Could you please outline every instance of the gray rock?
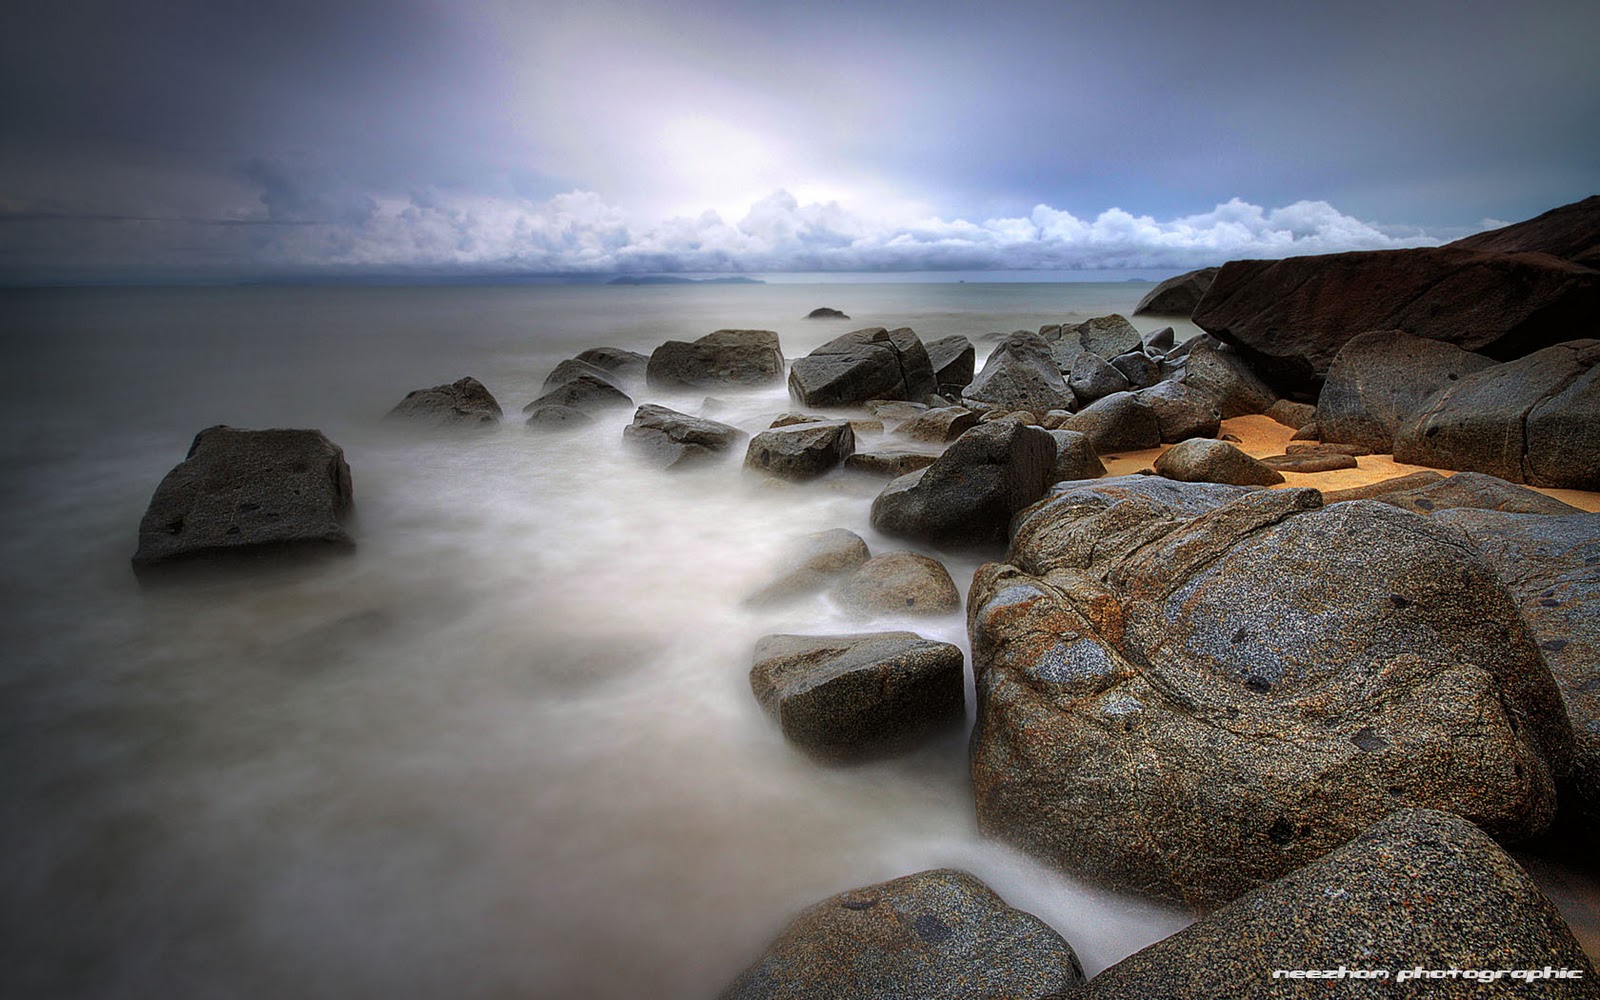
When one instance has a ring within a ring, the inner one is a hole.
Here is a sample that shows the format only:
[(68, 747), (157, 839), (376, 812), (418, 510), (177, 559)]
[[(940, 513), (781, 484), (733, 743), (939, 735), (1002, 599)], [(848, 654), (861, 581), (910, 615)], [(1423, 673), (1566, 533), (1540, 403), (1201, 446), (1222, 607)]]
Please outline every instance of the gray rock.
[(524, 406), (523, 412), (530, 414), (543, 407), (558, 406), (581, 411), (592, 415), (606, 410), (633, 407), (633, 399), (601, 376), (592, 374), (580, 374)]
[(654, 350), (647, 364), (646, 381), (651, 388), (662, 390), (739, 386), (760, 386), (782, 381), (784, 361), (776, 332), (760, 330), (718, 330), (693, 342), (669, 341)]
[(1173, 327), (1168, 326), (1145, 337), (1145, 348), (1150, 351), (1164, 353), (1171, 349), (1175, 346), (1175, 332)]
[(1222, 419), (1213, 396), (1175, 381), (1165, 381), (1135, 394), (1141, 404), (1156, 417), (1161, 443), (1175, 443), (1192, 438), (1215, 438), (1220, 431)]
[[(587, 376), (614, 386), (615, 384), (610, 373), (595, 365), (575, 358), (562, 361), (547, 376), (541, 388), (542, 393), (555, 389), (581, 376)], [(523, 411), (528, 412), (532, 405)]]
[(1397, 429), (1435, 392), (1467, 376), (1496, 364), (1490, 359), (1439, 341), (1412, 336), (1400, 330), (1363, 333), (1347, 342), (1332, 361), (1314, 413), (1289, 426), (1302, 426), (1316, 420), (1323, 441), (1362, 445), (1376, 453), (1390, 453)]
[(1234, 445), (1223, 441), (1194, 438), (1175, 445), (1157, 459), (1154, 467), (1157, 474), (1177, 481), (1222, 483), (1245, 486), (1252, 485), (1269, 486), (1285, 482), (1280, 473), (1245, 453)]
[(1141, 350), (1123, 354), (1111, 359), (1110, 364), (1125, 377), (1129, 386), (1135, 389), (1147, 388), (1162, 380), (1160, 365)]
[(632, 424), (623, 431), (625, 442), (637, 452), (661, 468), (680, 468), (700, 463), (729, 451), (743, 441), (748, 435), (736, 428), (710, 420), (692, 416), (654, 404), (646, 404), (638, 407)]
[(721, 995), (722, 1000), (1042, 1000), (1069, 994), (1083, 982), (1082, 968), (1070, 945), (1038, 918), (1010, 907), (981, 881), (966, 873), (947, 869), (924, 872), (842, 893), (805, 909)]
[(502, 416), (501, 407), (488, 390), (476, 378), (466, 377), (453, 383), (412, 391), (386, 415), (386, 420), (399, 420), (439, 428), (469, 428), (480, 429), (498, 426)]
[(768, 635), (758, 642), (750, 675), (752, 690), (768, 716), (778, 723), (787, 741), (809, 754), (827, 760), (854, 759), (907, 750), (935, 732), (964, 720), (964, 655), (958, 646), (926, 639), (909, 631), (832, 636)]
[(1074, 431), (1057, 429), (1047, 431), (1057, 444), (1057, 455), (1055, 481), (1079, 481), (1095, 479), (1105, 475), (1106, 470), (1087, 435)]
[(941, 407), (928, 410), (897, 427), (896, 433), (916, 440), (937, 443), (947, 443), (954, 440), (978, 423), (978, 414), (964, 407)]
[(181, 561), (237, 559), (249, 555), (338, 553), (353, 550), (354, 542), (344, 526), (354, 508), (351, 474), (341, 449), (316, 430), (247, 430), (217, 425), (197, 433), (183, 462), (174, 467), (160, 482), (140, 523), (137, 549), (131, 561), (139, 573)]
[(1188, 272), (1163, 281), (1141, 299), (1133, 311), (1135, 315), (1145, 314), (1190, 316), (1215, 278), (1220, 267), (1209, 267)]
[(868, 452), (858, 452), (845, 459), (845, 468), (879, 476), (900, 477), (932, 465), (939, 456), (931, 453), (889, 449)]
[(859, 614), (942, 615), (958, 611), (961, 606), (960, 594), (943, 563), (924, 555), (904, 551), (880, 554), (861, 565), (832, 591), (834, 598), (845, 609)]
[(1129, 392), (1117, 392), (1097, 401), (1062, 423), (1061, 428), (1086, 433), (1100, 456), (1128, 450), (1140, 450), (1159, 446), (1162, 437), (1161, 428), (1155, 413), (1144, 405), (1140, 398)]
[(1600, 340), (1577, 340), (1549, 347), (1519, 359), (1466, 375), (1430, 396), (1395, 432), (1394, 451), (1397, 461), (1440, 468), (1477, 471), (1529, 485), (1600, 490)]
[(962, 398), (976, 409), (1025, 410), (1040, 413), (1053, 409), (1073, 409), (1076, 405), (1075, 399), (1056, 364), (1048, 344), (1035, 333), (1019, 332), (1006, 338), (992, 352), (979, 373), (965, 390)]
[(1210, 394), (1224, 419), (1255, 413), (1264, 413), (1277, 399), (1276, 394), (1253, 372), (1241, 353), (1224, 346), (1209, 338), (1203, 338), (1193, 343), (1186, 357), (1183, 382), (1190, 387)]
[(897, 400), (868, 400), (863, 404), (867, 410), (882, 419), (903, 421), (914, 418), (930, 408), (926, 403)]
[(588, 364), (606, 373), (619, 384), (641, 381), (645, 378), (648, 364), (648, 356), (635, 352), (612, 347), (589, 348), (576, 355), (574, 360)]
[(869, 559), (869, 550), (864, 540), (854, 533), (844, 529), (831, 529), (805, 536), (783, 560), (784, 568), (744, 602), (751, 606), (768, 606), (781, 603), (835, 585), (843, 574), (853, 571)]
[(1057, 444), (1048, 432), (1007, 419), (979, 425), (963, 434), (928, 468), (893, 480), (872, 504), (871, 524), (883, 533), (937, 543), (980, 545), (1003, 541), (1012, 515), (1043, 496), (1055, 478)]
[(805, 406), (833, 407), (857, 404), (874, 399), (919, 401), (939, 389), (926, 350), (912, 329), (904, 328), (890, 331), (878, 326), (846, 333), (792, 363), (788, 383), (790, 394)]
[(1391, 490), (1374, 498), (1419, 514), (1430, 515), (1436, 511), (1458, 508), (1484, 509), (1510, 513), (1527, 513), (1553, 515), (1577, 513), (1579, 509), (1534, 490), (1483, 474), (1465, 472), (1398, 491)]
[(832, 319), (847, 320), (851, 318), (840, 310), (829, 307), (819, 307), (809, 312), (806, 318), (811, 319)]
[(968, 385), (972, 382), (975, 371), (975, 347), (965, 336), (954, 335), (927, 342), (925, 346), (940, 392), (954, 399), (959, 399)]
[(1280, 398), (1264, 411), (1265, 415), (1282, 425), (1295, 430), (1317, 421), (1318, 407), (1311, 404), (1296, 402)]
[[(1097, 975), (1083, 995), (1094, 1000), (1225, 997), (1242, 1000), (1319, 996), (1355, 997), (1404, 996), (1454, 998), (1504, 997), (1595, 998), (1594, 968), (1559, 912), (1518, 864), (1471, 823), (1445, 812), (1405, 809), (1389, 814), (1346, 845), (1204, 917), (1187, 928), (1128, 957)], [(1580, 970), (1583, 978), (1540, 980), (1502, 978), (1491, 983), (1463, 977), (1396, 982), (1400, 974), (1417, 970), (1542, 970), (1546, 967)], [(1333, 970), (1389, 971), (1390, 979), (1280, 979), (1279, 970)]]
[(524, 425), (530, 429), (547, 432), (575, 430), (593, 423), (593, 418), (588, 414), (572, 407), (557, 405), (547, 405), (534, 408), (530, 413)]
[(1113, 314), (1105, 316), (1096, 317), (1075, 325), (1063, 324), (1061, 336), (1063, 340), (1070, 340), (1075, 334), (1083, 348), (1106, 360), (1142, 348), (1142, 339), (1136, 328), (1121, 314)]
[(1092, 352), (1084, 351), (1078, 355), (1071, 368), (1067, 378), (1068, 385), (1080, 406), (1087, 406), (1114, 393), (1127, 391), (1131, 386), (1125, 374)]
[(802, 423), (761, 432), (750, 440), (744, 464), (746, 468), (781, 478), (797, 481), (816, 478), (840, 466), (847, 457), (854, 452), (854, 434), (848, 421), (835, 420), (826, 422)]
[(1125, 479), (1103, 481), (1052, 497), (1020, 516), (1006, 562), (985, 565), (974, 579), (968, 611), (979, 704), (971, 758), (980, 827), (1070, 871), (1113, 887), (1198, 905), (1219, 903), (1312, 861), (1398, 807), (1438, 808), (1463, 814), (1508, 843), (1539, 834), (1554, 817), (1557, 785), (1571, 767), (1572, 737), (1561, 701), (1527, 626), (1489, 563), (1453, 530), (1381, 503), (1360, 500), (1323, 509), (1318, 492), (1165, 483), (1171, 491)]

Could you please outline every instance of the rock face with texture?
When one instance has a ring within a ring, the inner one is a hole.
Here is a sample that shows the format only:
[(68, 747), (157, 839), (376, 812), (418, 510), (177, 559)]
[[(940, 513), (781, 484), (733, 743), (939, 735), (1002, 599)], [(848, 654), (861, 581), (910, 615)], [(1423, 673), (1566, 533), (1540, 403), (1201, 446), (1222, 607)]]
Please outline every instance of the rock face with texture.
[(1220, 268), (1210, 267), (1188, 272), (1163, 281), (1141, 299), (1134, 309), (1134, 315), (1148, 314), (1161, 315), (1190, 316), (1211, 284)]
[(1193, 315), (1195, 323), (1215, 337), (1245, 349), (1259, 372), (1281, 391), (1314, 393), (1338, 352), (1350, 338), (1367, 331), (1398, 329), (1502, 360), (1516, 358), (1570, 338), (1600, 312), (1600, 272), (1542, 254), (1502, 254), (1451, 247), (1439, 247), (1227, 262)]
[(1046, 431), (1056, 442), (1057, 454), (1055, 482), (1096, 479), (1106, 474), (1106, 470), (1087, 435), (1069, 430), (1058, 429)]
[(1396, 430), (1435, 392), (1495, 364), (1491, 359), (1439, 341), (1416, 337), (1402, 331), (1392, 330), (1362, 333), (1347, 342), (1331, 363), (1313, 417), (1295, 426), (1316, 421), (1323, 441), (1362, 445), (1375, 453), (1391, 453)]
[(1466, 375), (1431, 395), (1395, 432), (1394, 453), (1398, 461), (1438, 468), (1475, 471), (1530, 485), (1600, 490), (1600, 340), (1579, 340), (1553, 346), (1519, 359)]
[[(1595, 998), (1595, 970), (1556, 908), (1512, 858), (1469, 822), (1448, 813), (1413, 809), (1394, 812), (1330, 854), (1233, 902), (1174, 935), (1140, 951), (1097, 975), (1083, 995), (1094, 1000), (1148, 1000), (1159, 997), (1226, 997), (1238, 1000), (1317, 996), (1362, 997), (1374, 996)], [(1400, 973), (1415, 970), (1542, 970), (1546, 967), (1580, 970), (1583, 978), (1538, 980), (1503, 978), (1488, 983), (1468, 977), (1398, 980)], [(1299, 980), (1273, 977), (1276, 970), (1339, 970), (1389, 970), (1390, 979)]]
[(1130, 388), (1139, 389), (1151, 387), (1161, 380), (1162, 376), (1159, 364), (1143, 351), (1132, 351), (1112, 358), (1109, 362), (1113, 368), (1124, 375)]
[(1285, 399), (1278, 399), (1263, 413), (1279, 424), (1296, 430), (1317, 421), (1317, 407), (1310, 404), (1300, 403)]
[(758, 433), (749, 443), (744, 467), (770, 475), (796, 481), (816, 478), (840, 466), (847, 457), (854, 452), (854, 434), (848, 421), (836, 420), (795, 424)]
[(948, 571), (940, 562), (927, 556), (909, 552), (890, 552), (871, 558), (854, 570), (833, 592), (836, 601), (846, 609), (859, 614), (941, 615), (960, 610), (960, 595)]
[(1075, 325), (1062, 325), (1061, 336), (1063, 340), (1069, 340), (1075, 336), (1084, 349), (1108, 361), (1119, 355), (1138, 350), (1142, 347), (1142, 339), (1137, 330), (1126, 318), (1118, 313), (1105, 316), (1096, 317)]
[(1208, 338), (1197, 338), (1190, 348), (1184, 362), (1183, 384), (1209, 395), (1223, 419), (1264, 412), (1277, 400), (1276, 394), (1255, 372), (1242, 354)]
[(981, 881), (966, 873), (943, 868), (841, 893), (805, 909), (723, 993), (720, 1000), (1043, 1000), (1068, 995), (1084, 982), (1081, 966), (1070, 945), (1038, 918), (1010, 907)]
[(667, 341), (653, 352), (647, 365), (646, 380), (651, 388), (662, 390), (768, 385), (782, 380), (784, 361), (776, 332), (761, 330), (718, 330), (693, 342)]
[(612, 347), (589, 348), (576, 355), (574, 360), (590, 365), (606, 373), (613, 379), (625, 383), (641, 381), (645, 378), (648, 362), (648, 356), (635, 352)]
[(1012, 515), (1042, 497), (1054, 480), (1057, 454), (1056, 444), (1049, 432), (1006, 418), (986, 423), (967, 431), (928, 468), (893, 480), (872, 504), (871, 520), (874, 527), (887, 534), (939, 543), (979, 545), (1003, 541)]
[(932, 465), (938, 458), (937, 454), (895, 449), (884, 449), (868, 452), (858, 452), (845, 459), (845, 468), (873, 475), (900, 477)]
[(844, 334), (792, 363), (788, 384), (790, 394), (806, 406), (831, 407), (859, 404), (871, 399), (921, 401), (939, 389), (925, 348), (912, 329), (903, 328), (892, 331), (877, 326)]
[(925, 346), (938, 386), (938, 392), (951, 398), (960, 398), (967, 386), (972, 382), (975, 372), (975, 347), (965, 336), (954, 335), (927, 342)]
[(1093, 444), (1098, 454), (1104, 455), (1127, 450), (1139, 450), (1156, 447), (1161, 443), (1162, 433), (1157, 416), (1135, 394), (1123, 391), (1112, 394), (1092, 404), (1063, 422), (1060, 428), (1084, 433)]
[(490, 392), (475, 378), (467, 377), (450, 384), (412, 391), (385, 416), (388, 420), (400, 420), (440, 428), (480, 428), (498, 426), (504, 413)]
[(556, 406), (577, 410), (591, 415), (611, 409), (633, 407), (633, 400), (605, 378), (592, 374), (578, 374), (528, 404), (523, 411), (527, 415), (543, 407)]
[(756, 698), (790, 743), (814, 756), (830, 760), (868, 757), (909, 749), (934, 732), (964, 719), (964, 655), (958, 646), (929, 640), (908, 631), (831, 636), (769, 635), (758, 641), (749, 680)]
[(183, 462), (172, 469), (159, 484), (142, 519), (133, 565), (139, 572), (174, 562), (292, 551), (303, 554), (350, 551), (355, 545), (344, 524), (354, 508), (351, 474), (341, 449), (316, 430), (246, 430), (216, 425), (197, 434)]
[(954, 440), (978, 424), (978, 414), (964, 407), (940, 407), (929, 409), (896, 428), (896, 433), (914, 440), (943, 444)]
[(1222, 418), (1215, 399), (1211, 394), (1176, 381), (1165, 381), (1135, 394), (1145, 409), (1155, 416), (1161, 443), (1175, 443), (1192, 438), (1215, 438), (1220, 431)]
[(1247, 454), (1232, 444), (1223, 441), (1195, 438), (1174, 445), (1156, 460), (1154, 468), (1158, 475), (1178, 481), (1221, 483), (1244, 486), (1270, 486), (1285, 481), (1280, 473)]
[(1508, 843), (1543, 832), (1554, 817), (1557, 785), (1571, 767), (1572, 735), (1555, 685), (1526, 624), (1489, 563), (1450, 528), (1372, 500), (1324, 507), (1315, 489), (1257, 490), (1128, 476), (1067, 489), (1019, 515), (1007, 560), (980, 568), (967, 603), (979, 704), (971, 758), (980, 827), (1075, 873), (1121, 889), (1199, 905), (1219, 903), (1310, 862), (1398, 807), (1440, 808), (1462, 814)]
[(1485, 474), (1462, 472), (1445, 479), (1436, 475), (1434, 481), (1415, 484), (1403, 489), (1387, 491), (1373, 498), (1426, 516), (1442, 510), (1460, 508), (1484, 509), (1510, 513), (1529, 513), (1553, 515), (1576, 513), (1579, 509), (1537, 491)]
[(784, 561), (785, 567), (766, 584), (746, 600), (747, 605), (760, 606), (776, 604), (820, 590), (835, 583), (845, 574), (853, 571), (869, 559), (869, 550), (864, 540), (854, 533), (844, 529), (831, 529), (805, 536)]
[(690, 416), (653, 403), (639, 406), (631, 425), (624, 429), (624, 440), (636, 451), (662, 468), (680, 468), (696, 464), (731, 450), (746, 438), (745, 432), (712, 420)]
[(1052, 409), (1074, 409), (1077, 403), (1057, 365), (1049, 344), (1036, 334), (1020, 331), (1001, 340), (963, 395), (964, 400), (984, 408), (1010, 412), (1024, 410), (1036, 413), (1045, 413)]
[(1569, 205), (1559, 207), (1530, 220), (1463, 238), (1447, 245), (1459, 249), (1503, 253), (1543, 253), (1600, 270), (1600, 194)]
[(1118, 369), (1092, 352), (1084, 351), (1075, 358), (1067, 377), (1067, 383), (1079, 405), (1086, 406), (1114, 393), (1126, 391), (1131, 387), (1127, 377)]

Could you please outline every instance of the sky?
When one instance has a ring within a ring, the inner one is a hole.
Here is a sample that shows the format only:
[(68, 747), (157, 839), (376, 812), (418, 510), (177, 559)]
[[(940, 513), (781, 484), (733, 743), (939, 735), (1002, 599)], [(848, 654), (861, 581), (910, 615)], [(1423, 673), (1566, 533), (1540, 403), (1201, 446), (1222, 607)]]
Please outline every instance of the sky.
[(305, 277), (508, 275), (534, 273), (859, 271), (1136, 268), (1178, 271), (1238, 258), (1431, 245), (1600, 193), (1600, 3), (1460, 0), (1165, 2), (847, 2), (359, 0), (54, 0), (11, 9), (0, 42), (0, 283), (229, 281)]

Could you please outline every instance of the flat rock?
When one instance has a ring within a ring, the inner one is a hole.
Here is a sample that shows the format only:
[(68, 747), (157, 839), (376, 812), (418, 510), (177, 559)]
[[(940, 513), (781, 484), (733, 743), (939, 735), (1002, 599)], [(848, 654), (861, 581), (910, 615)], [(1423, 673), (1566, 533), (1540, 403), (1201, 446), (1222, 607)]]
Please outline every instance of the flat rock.
[(1291, 442), (1285, 446), (1285, 453), (1290, 456), (1303, 455), (1344, 455), (1359, 457), (1372, 454), (1371, 450), (1364, 445), (1326, 442)]
[(756, 386), (766, 385), (782, 381), (784, 361), (776, 332), (761, 330), (718, 330), (693, 342), (667, 341), (651, 354), (646, 371), (646, 381), (651, 388), (661, 390), (682, 390), (698, 388)]
[(914, 440), (943, 444), (953, 441), (978, 423), (978, 414), (964, 407), (941, 407), (930, 409), (903, 423), (897, 428), (896, 433)]
[(1024, 410), (1040, 413), (1053, 409), (1075, 409), (1076, 401), (1051, 352), (1050, 345), (1035, 333), (1020, 331), (1007, 337), (991, 352), (982, 369), (963, 393), (963, 399), (975, 408), (1009, 411)]
[(638, 407), (632, 424), (623, 431), (625, 442), (638, 453), (662, 468), (681, 468), (702, 462), (729, 451), (745, 440), (747, 435), (737, 428), (708, 419), (691, 416), (653, 403)]
[(1495, 365), (1493, 360), (1443, 342), (1414, 336), (1397, 330), (1363, 333), (1347, 341), (1331, 363), (1313, 415), (1300, 423), (1316, 422), (1323, 441), (1359, 445), (1376, 453), (1391, 453), (1396, 431), (1432, 394), (1465, 377)]
[(1215, 438), (1220, 431), (1222, 418), (1214, 395), (1176, 381), (1165, 381), (1135, 394), (1140, 403), (1155, 416), (1161, 443), (1175, 443), (1192, 438)]
[(1418, 472), (1348, 489), (1333, 491), (1322, 490), (1325, 504), (1380, 497), (1386, 494), (1400, 492), (1434, 484), (1443, 481), (1445, 477), (1431, 469)]
[(1062, 423), (1061, 429), (1086, 433), (1099, 455), (1157, 447), (1163, 438), (1157, 415), (1146, 407), (1139, 397), (1130, 392), (1117, 392), (1097, 401)]
[(498, 426), (503, 414), (501, 407), (488, 390), (476, 378), (466, 377), (452, 383), (412, 391), (385, 416), (389, 420), (398, 420), (439, 428), (486, 428)]
[(960, 595), (947, 569), (937, 560), (921, 554), (901, 551), (877, 555), (860, 566), (832, 592), (841, 607), (859, 614), (939, 615), (953, 613), (961, 608)]
[(1484, 474), (1464, 472), (1401, 490), (1388, 490), (1374, 499), (1420, 514), (1430, 515), (1439, 510), (1462, 508), (1484, 509), (1512, 513), (1528, 513), (1554, 515), (1577, 513), (1579, 509), (1535, 490)]
[(577, 410), (591, 415), (611, 409), (631, 408), (634, 402), (629, 396), (603, 377), (595, 374), (579, 374), (526, 405), (522, 412), (530, 414), (541, 407), (558, 406)]
[(765, 474), (795, 481), (816, 478), (840, 466), (854, 450), (854, 434), (848, 420), (801, 423), (761, 432), (750, 439), (745, 460), (745, 467)]
[(788, 383), (789, 393), (805, 406), (832, 407), (858, 404), (872, 399), (920, 401), (939, 390), (925, 347), (909, 327), (890, 331), (879, 326), (845, 333), (792, 363)]
[(866, 401), (863, 405), (870, 412), (881, 419), (905, 421), (914, 418), (931, 407), (924, 403), (899, 400), (886, 400), (877, 399)]
[(1164, 280), (1142, 298), (1133, 311), (1134, 315), (1148, 314), (1159, 315), (1191, 316), (1199, 302), (1211, 284), (1220, 268), (1208, 267), (1189, 272)]
[(972, 382), (975, 372), (975, 346), (964, 336), (954, 335), (927, 342), (925, 346), (938, 386), (939, 392), (954, 399), (959, 399), (968, 385)]
[(1342, 453), (1317, 452), (1311, 453), (1298, 453), (1263, 457), (1259, 462), (1276, 471), (1303, 474), (1311, 474), (1357, 468), (1359, 464), (1357, 457)]
[(926, 468), (934, 463), (939, 456), (932, 453), (890, 449), (884, 449), (868, 452), (857, 452), (846, 458), (844, 468), (879, 476), (898, 477)]
[(1107, 471), (1088, 436), (1080, 432), (1058, 429), (1046, 431), (1056, 443), (1057, 455), (1055, 471), (1055, 481), (1078, 481), (1094, 479), (1103, 476)]
[(1223, 441), (1194, 438), (1175, 445), (1157, 458), (1154, 468), (1158, 475), (1178, 481), (1222, 483), (1245, 486), (1250, 485), (1269, 486), (1281, 483), (1285, 480), (1278, 471), (1253, 458), (1234, 445)]

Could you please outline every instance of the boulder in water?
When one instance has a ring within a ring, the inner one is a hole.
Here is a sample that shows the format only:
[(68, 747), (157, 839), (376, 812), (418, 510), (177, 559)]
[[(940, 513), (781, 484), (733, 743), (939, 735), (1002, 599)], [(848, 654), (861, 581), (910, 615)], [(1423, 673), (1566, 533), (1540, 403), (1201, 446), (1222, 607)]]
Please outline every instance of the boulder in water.
[(877, 326), (844, 334), (792, 363), (788, 384), (790, 394), (805, 406), (832, 407), (859, 404), (871, 399), (921, 401), (939, 389), (925, 348), (912, 329), (903, 328), (892, 331)]
[(1220, 431), (1222, 419), (1214, 397), (1210, 394), (1175, 381), (1164, 381), (1134, 394), (1141, 405), (1155, 417), (1161, 443), (1175, 443), (1192, 438), (1215, 438)]
[(960, 595), (947, 569), (939, 561), (921, 554), (901, 551), (881, 554), (865, 561), (832, 592), (837, 602), (846, 609), (860, 614), (942, 615), (960, 610)]
[(807, 319), (830, 319), (847, 320), (851, 318), (842, 311), (835, 308), (827, 307), (818, 307), (807, 314)]
[(718, 422), (685, 414), (654, 404), (646, 404), (638, 407), (632, 424), (624, 429), (624, 439), (630, 447), (653, 463), (663, 468), (681, 468), (702, 462), (729, 451), (748, 436), (741, 430)]
[(633, 406), (633, 400), (605, 378), (596, 374), (578, 374), (526, 405), (523, 412), (530, 414), (543, 407), (565, 407), (592, 415), (610, 409), (629, 408)]
[(762, 432), (751, 439), (746, 453), (745, 467), (765, 474), (796, 481), (816, 478), (840, 466), (854, 450), (854, 434), (848, 420), (831, 420), (800, 423)]
[(453, 383), (412, 391), (385, 416), (389, 420), (399, 420), (439, 428), (484, 428), (498, 426), (503, 414), (501, 407), (489, 391), (476, 378), (466, 377)]
[(693, 342), (669, 341), (654, 350), (647, 364), (646, 379), (651, 389), (674, 390), (768, 385), (782, 380), (784, 361), (776, 332), (761, 330), (718, 330)]

